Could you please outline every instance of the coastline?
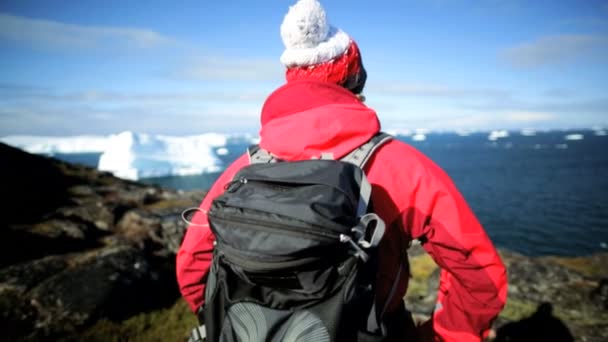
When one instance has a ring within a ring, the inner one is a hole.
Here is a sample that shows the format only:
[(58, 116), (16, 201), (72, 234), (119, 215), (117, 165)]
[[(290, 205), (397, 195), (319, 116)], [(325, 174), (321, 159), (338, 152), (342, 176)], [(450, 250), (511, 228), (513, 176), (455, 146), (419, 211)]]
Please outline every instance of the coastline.
[[(2, 219), (0, 281), (0, 304), (3, 314), (0, 326), (10, 340), (124, 340), (150, 340), (151, 336), (164, 340), (178, 340), (187, 335), (196, 321), (179, 295), (175, 281), (174, 258), (186, 228), (180, 214), (185, 208), (196, 207), (205, 194), (200, 191), (176, 191), (141, 183), (122, 180), (93, 169), (31, 154), (0, 144), (0, 155), (3, 165), (12, 165), (2, 171), (3, 187), (10, 200)], [(561, 322), (577, 341), (605, 341), (608, 337), (608, 273), (603, 266), (608, 263), (608, 252), (581, 257), (562, 257), (554, 256), (530, 257), (502, 249), (501, 254), (508, 269), (509, 295), (507, 304), (494, 326), (496, 333), (534, 334), (530, 320), (540, 317), (535, 313), (543, 312), (545, 321)], [(412, 275), (406, 301), (408, 308), (419, 318), (429, 317), (433, 309), (438, 279), (438, 268), (418, 245), (409, 250)], [(552, 310), (546, 315), (546, 303), (550, 303)]]

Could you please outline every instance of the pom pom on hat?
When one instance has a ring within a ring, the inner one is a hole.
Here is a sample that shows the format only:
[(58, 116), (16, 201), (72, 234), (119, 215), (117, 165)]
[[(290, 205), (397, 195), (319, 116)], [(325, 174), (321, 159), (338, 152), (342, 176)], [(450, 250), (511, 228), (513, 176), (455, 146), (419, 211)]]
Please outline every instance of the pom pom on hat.
[(322, 63), (330, 60), (344, 53), (350, 45), (350, 38), (345, 32), (330, 25), (327, 20), (326, 14), (320, 3), (316, 0), (300, 0), (295, 5), (291, 6), (281, 25), (281, 36), (286, 49), (281, 56), (281, 62), (287, 67), (312, 65)]
[(287, 68), (286, 77), (288, 81), (300, 79), (313, 79), (331, 82), (343, 86), (357, 94), (361, 92), (366, 80), (366, 74), (362, 64), (360, 53), (356, 43), (343, 31), (330, 25), (325, 12), (318, 0), (299, 0), (295, 5), (291, 6), (283, 21), (280, 30), (285, 49), (280, 60)]

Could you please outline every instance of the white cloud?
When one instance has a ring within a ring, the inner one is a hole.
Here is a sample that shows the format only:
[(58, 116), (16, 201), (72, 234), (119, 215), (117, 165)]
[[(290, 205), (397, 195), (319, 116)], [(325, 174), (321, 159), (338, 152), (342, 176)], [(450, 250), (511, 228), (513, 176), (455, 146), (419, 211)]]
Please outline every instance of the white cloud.
[(175, 71), (174, 76), (179, 79), (200, 80), (217, 80), (224, 81), (229, 80), (244, 81), (280, 81), (283, 77), (284, 67), (280, 64), (278, 60), (270, 59), (249, 59), (210, 57), (206, 57), (186, 63)]
[(375, 83), (369, 84), (366, 88), (366, 92), (371, 93), (376, 93), (380, 95), (397, 95), (402, 96), (425, 97), (457, 98), (474, 97), (499, 97), (510, 96), (510, 92), (496, 89), (478, 89), (459, 87), (454, 87), (445, 85), (437, 84), (405, 83), (390, 83)]
[(167, 103), (230, 102), (230, 103), (241, 102), (253, 102), (261, 104), (272, 89), (259, 88), (242, 91), (235, 91), (229, 92), (217, 90), (211, 91), (199, 91), (167, 93), (160, 92), (152, 93), (123, 93), (99, 90), (92, 89), (74, 92), (59, 92), (50, 88), (5, 84), (0, 84), (0, 101), (40, 102), (53, 103), (64, 103), (68, 102), (77, 103), (100, 103), (98, 104), (119, 103), (157, 104)]
[(608, 52), (608, 36), (580, 35), (556, 35), (543, 37), (534, 41), (523, 43), (513, 47), (506, 49), (501, 53), (501, 57), (512, 66), (525, 68), (532, 67), (536, 67), (551, 64), (576, 61), (580, 58), (599, 57), (599, 61), (606, 62), (605, 57)]
[(504, 115), (504, 118), (508, 121), (525, 123), (523, 122), (535, 122), (550, 121), (556, 119), (555, 115), (551, 113), (541, 112), (509, 112)]
[(67, 48), (74, 49), (107, 47), (118, 45), (122, 47), (151, 48), (161, 47), (177, 43), (175, 40), (152, 30), (138, 28), (93, 26), (88, 26), (63, 23), (55, 21), (29, 18), (0, 13), (0, 39), (8, 40), (31, 45), (37, 47), (56, 48), (63, 49)]
[(448, 97), (457, 97), (461, 96), (466, 92), (463, 90), (449, 87), (441, 85), (423, 84), (393, 83), (386, 83), (382, 84), (372, 84), (368, 85), (366, 90), (369, 92), (375, 92), (383, 94), (394, 95), (419, 96)]
[(0, 135), (15, 134), (55, 135), (78, 134), (108, 134), (127, 130), (157, 134), (196, 134), (204, 132), (254, 132), (259, 124), (259, 114), (262, 101), (241, 100), (238, 94), (227, 96), (218, 93), (180, 94), (126, 94), (95, 92), (74, 93), (74, 94), (48, 96), (34, 93), (33, 97), (23, 97), (18, 101), (0, 95)]

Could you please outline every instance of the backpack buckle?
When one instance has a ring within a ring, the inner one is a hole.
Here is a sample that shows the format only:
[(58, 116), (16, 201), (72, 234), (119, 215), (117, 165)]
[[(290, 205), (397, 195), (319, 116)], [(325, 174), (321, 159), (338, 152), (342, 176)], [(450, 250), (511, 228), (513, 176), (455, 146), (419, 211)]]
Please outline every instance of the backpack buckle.
[(350, 236), (344, 234), (340, 234), (340, 242), (345, 243), (349, 243), (351, 247), (355, 250), (355, 254), (354, 255), (359, 258), (364, 262), (367, 262), (369, 259), (369, 255), (365, 252), (361, 246), (354, 241), (353, 240)]
[[(343, 234), (340, 235), (340, 241), (344, 243), (349, 243), (355, 251), (355, 256), (360, 257), (365, 263), (369, 259), (369, 255), (365, 250), (377, 247), (384, 235), (386, 227), (384, 222), (376, 213), (369, 213), (362, 216), (358, 224), (351, 229), (353, 237)], [(369, 227), (373, 227), (373, 233), (368, 234)], [(370, 236), (369, 241), (365, 239), (367, 235)]]

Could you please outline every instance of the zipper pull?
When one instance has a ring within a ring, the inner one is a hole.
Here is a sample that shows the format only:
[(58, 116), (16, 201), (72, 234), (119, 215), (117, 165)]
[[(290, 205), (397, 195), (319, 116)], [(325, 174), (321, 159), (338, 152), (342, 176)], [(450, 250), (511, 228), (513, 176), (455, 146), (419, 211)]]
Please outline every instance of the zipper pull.
[(249, 181), (245, 178), (241, 177), (242, 178), (236, 179), (228, 183), (224, 186), (224, 190), (231, 193), (237, 191), (242, 185), (247, 183)]

